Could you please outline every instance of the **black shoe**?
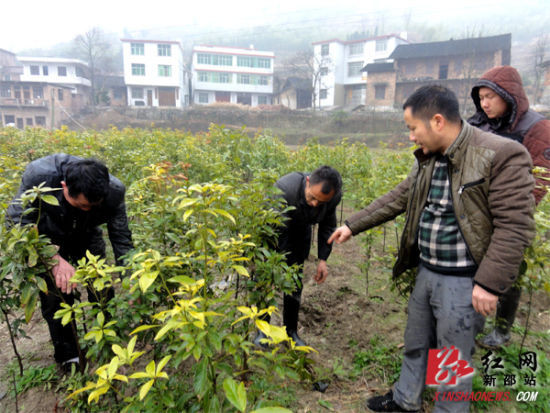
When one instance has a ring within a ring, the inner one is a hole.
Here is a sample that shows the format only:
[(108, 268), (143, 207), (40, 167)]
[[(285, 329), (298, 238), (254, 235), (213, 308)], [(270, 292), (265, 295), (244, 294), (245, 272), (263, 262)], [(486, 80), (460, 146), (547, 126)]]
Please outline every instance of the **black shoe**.
[(480, 347), (491, 350), (499, 350), (502, 346), (507, 344), (510, 339), (510, 333), (501, 333), (498, 329), (494, 329), (488, 334), (483, 337), (479, 340), (476, 340), (476, 342)]
[(396, 404), (393, 398), (393, 391), (391, 390), (383, 396), (376, 396), (371, 398), (367, 400), (367, 406), (371, 411), (378, 412), (416, 412), (419, 410), (407, 410)]
[(290, 331), (286, 334), (295, 341), (296, 346), (307, 346), (307, 344), (298, 336), (297, 331), (293, 330)]
[[(61, 364), (61, 368), (64, 373), (68, 374), (72, 374), (75, 372), (79, 372), (80, 370), (80, 363), (77, 361), (66, 361)], [(74, 365), (74, 369), (73, 371), (73, 367)]]
[(263, 350), (268, 350), (269, 348), (268, 344), (264, 342), (262, 342), (263, 339), (267, 339), (267, 337), (263, 332), (259, 331), (258, 332), (254, 340), (253, 341), (254, 345), (262, 349)]

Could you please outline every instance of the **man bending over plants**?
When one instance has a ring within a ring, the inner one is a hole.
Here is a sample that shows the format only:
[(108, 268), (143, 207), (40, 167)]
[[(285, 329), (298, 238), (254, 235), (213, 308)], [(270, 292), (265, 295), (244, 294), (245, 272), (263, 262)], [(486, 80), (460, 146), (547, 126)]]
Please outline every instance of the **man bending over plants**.
[[(284, 294), (283, 322), (288, 335), (300, 346), (306, 346), (297, 333), (298, 323), (298, 315), (300, 307), (302, 287), (303, 265), (309, 254), (313, 224), (318, 224), (318, 264), (314, 280), (319, 284), (324, 282), (328, 274), (326, 261), (333, 247), (326, 242), (336, 227), (336, 208), (341, 199), (342, 180), (338, 171), (328, 166), (321, 166), (310, 174), (298, 172), (293, 172), (282, 177), (276, 182), (276, 186), (280, 189), (287, 205), (292, 208), (285, 213), (286, 220), (279, 233), (277, 250), (286, 254), (286, 261), (288, 265), (297, 264), (300, 268), (300, 279), (296, 284), (296, 288), (293, 294)], [(261, 340), (267, 337), (260, 331), (254, 341), (255, 345), (262, 345)]]
[[(422, 392), (426, 383), (429, 349), (458, 349), (461, 368), (444, 371), (459, 382), (452, 385), (453, 380), (429, 380), (428, 384), (438, 384), (438, 391), (467, 394), (471, 392), (473, 373), (470, 365), (475, 347), (474, 338), (482, 329), (485, 317), (496, 310), (498, 298), (510, 288), (517, 276), (524, 250), (534, 236), (534, 209), (532, 165), (529, 154), (521, 144), (477, 129), (461, 119), (457, 99), (453, 92), (441, 86), (432, 85), (419, 88), (404, 102), (404, 120), (410, 132), (410, 139), (419, 147), (415, 152), (416, 161), (409, 176), (394, 189), (351, 217), (333, 233), (328, 242), (343, 243), (354, 235), (390, 220), (403, 213), (407, 214), (397, 261), (393, 269), (394, 278), (403, 274), (407, 269), (418, 267), (414, 288), (409, 299), (404, 354), (399, 380), (386, 395), (369, 398), (367, 405), (372, 411), (383, 412), (417, 411), (421, 408)], [(455, 401), (450, 399), (436, 401), (434, 412), (468, 412), (468, 399)]]
[[(64, 370), (70, 372), (72, 363), (79, 367), (79, 355), (77, 341), (70, 324), (63, 326), (60, 319), (53, 319), (62, 302), (72, 305), (74, 301), (73, 291), (75, 284), (69, 282), (76, 271), (72, 265), (85, 256), (87, 249), (94, 255), (105, 256), (105, 243), (99, 226), (106, 223), (109, 237), (117, 261), (133, 247), (125, 207), (125, 187), (118, 179), (110, 175), (106, 166), (94, 159), (84, 159), (65, 154), (54, 154), (33, 161), (25, 168), (19, 191), (7, 209), (7, 222), (14, 224), (26, 224), (37, 223), (39, 233), (48, 237), (53, 245), (58, 246), (58, 252), (52, 259), (57, 262), (51, 270), (51, 274), (43, 274), (49, 293), (40, 293), (42, 315), (47, 322), (54, 347), (54, 357)], [(61, 188), (53, 193), (58, 202), (35, 202), (30, 213), (24, 212), (20, 199), (24, 192), (43, 183), (46, 187)], [(89, 302), (99, 299), (89, 290)], [(107, 298), (112, 297), (113, 292), (111, 288)]]

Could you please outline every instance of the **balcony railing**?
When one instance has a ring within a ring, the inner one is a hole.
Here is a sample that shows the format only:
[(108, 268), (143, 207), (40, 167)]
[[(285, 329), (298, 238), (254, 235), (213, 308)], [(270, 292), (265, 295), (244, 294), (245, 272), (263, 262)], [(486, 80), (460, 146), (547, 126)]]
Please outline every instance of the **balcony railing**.
[(21, 107), (47, 107), (49, 103), (45, 100), (41, 99), (28, 99), (16, 98), (0, 97), (0, 106)]

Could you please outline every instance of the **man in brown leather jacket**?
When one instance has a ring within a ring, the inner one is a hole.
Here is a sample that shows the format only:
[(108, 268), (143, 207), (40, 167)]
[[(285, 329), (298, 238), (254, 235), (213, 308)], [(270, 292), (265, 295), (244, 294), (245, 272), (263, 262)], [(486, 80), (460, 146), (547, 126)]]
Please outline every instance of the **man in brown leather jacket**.
[[(476, 107), (476, 113), (468, 119), (469, 123), (479, 128), (517, 141), (523, 144), (531, 156), (534, 166), (550, 169), (550, 121), (546, 119), (540, 114), (529, 108), (529, 103), (523, 87), (521, 78), (517, 70), (510, 66), (498, 66), (489, 70), (481, 76), (472, 89), (471, 96)], [(513, 324), (520, 299), (521, 289), (513, 285), (507, 292), (500, 297), (496, 315), (496, 327), (479, 341), (480, 345), (486, 348), (496, 349), (510, 340), (510, 329)], [(541, 201), (548, 189), (550, 173), (546, 172), (537, 176), (534, 194), (536, 205)]]
[[(373, 411), (418, 411), (421, 406), (421, 397), (425, 384), (429, 349), (457, 348), (461, 359), (470, 365), (475, 346), (474, 339), (483, 326), (484, 317), (495, 311), (499, 295), (505, 292), (515, 281), (524, 250), (534, 235), (534, 210), (532, 166), (529, 155), (523, 146), (514, 141), (481, 131), (461, 120), (457, 98), (453, 92), (441, 86), (424, 86), (413, 93), (404, 104), (404, 119), (410, 131), (410, 138), (419, 148), (415, 151), (416, 161), (409, 176), (395, 188), (346, 220), (346, 224), (335, 231), (327, 242), (343, 243), (354, 235), (390, 220), (406, 211), (407, 217), (393, 274), (396, 278), (409, 268), (419, 267), (414, 289), (409, 300), (404, 356), (399, 380), (387, 394), (369, 399), (366, 404)], [(464, 412), (468, 410), (469, 400), (437, 400), (434, 411)], [(437, 391), (467, 394), (471, 391), (472, 374), (458, 379), (458, 383), (452, 386), (440, 384)]]

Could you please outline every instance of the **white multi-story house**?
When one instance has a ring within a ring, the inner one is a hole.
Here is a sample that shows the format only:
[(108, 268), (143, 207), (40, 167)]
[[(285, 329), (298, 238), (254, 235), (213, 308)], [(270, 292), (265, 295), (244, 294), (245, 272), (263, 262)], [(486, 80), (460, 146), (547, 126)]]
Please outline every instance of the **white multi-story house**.
[(194, 46), (193, 51), (193, 66), (192, 70), (194, 95), (193, 102), (199, 104), (207, 104), (217, 102), (226, 102), (243, 104), (253, 106), (265, 104), (272, 104), (273, 92), (273, 70), (275, 57), (273, 52), (254, 50), (252, 46), (248, 49), (242, 48), (207, 46)]
[(72, 104), (70, 109), (74, 112), (77, 112), (89, 104), (91, 83), (89, 76), (88, 63), (77, 59), (49, 57), (27, 57), (17, 56), (17, 60), (23, 65), (23, 73), (20, 77), (20, 82), (26, 82), (45, 85), (58, 85), (66, 88), (70, 88), (72, 96)]
[(150, 40), (121, 39), (123, 46), (124, 81), (127, 87), (127, 100), (129, 106), (162, 106), (183, 107), (189, 104), (189, 95), (188, 78), (185, 71), (183, 56), (183, 49), (180, 43), (176, 41)]
[(363, 39), (344, 41), (337, 39), (327, 40), (313, 43), (313, 56), (314, 75), (313, 82), (315, 102), (313, 106), (322, 108), (352, 106), (365, 104), (366, 94), (366, 78), (362, 70), (366, 64), (386, 59), (398, 45), (408, 43), (406, 33), (401, 33), (367, 38)]

